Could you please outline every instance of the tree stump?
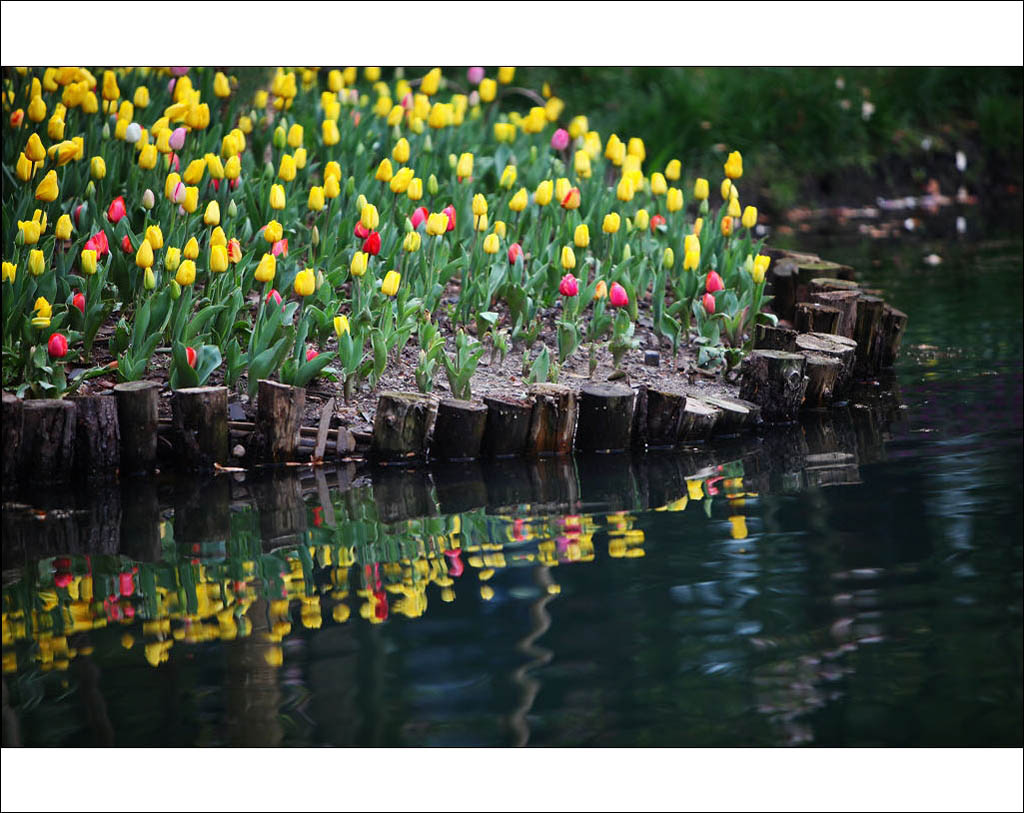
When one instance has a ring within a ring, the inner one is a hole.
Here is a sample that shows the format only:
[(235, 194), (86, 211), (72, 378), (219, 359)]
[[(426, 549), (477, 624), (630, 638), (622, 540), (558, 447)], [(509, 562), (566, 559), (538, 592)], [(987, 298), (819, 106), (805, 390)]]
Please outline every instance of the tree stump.
[(766, 287), (773, 296), (771, 304), (774, 313), (781, 319), (792, 322), (794, 313), (794, 308), (797, 301), (797, 269), (796, 262), (791, 259), (785, 258), (777, 261), (773, 260), (770, 265), (766, 275), (768, 283)]
[(710, 438), (722, 414), (722, 410), (691, 394), (686, 396), (678, 434), (678, 440), (683, 443), (702, 442)]
[(809, 352), (836, 358), (841, 364), (833, 390), (833, 400), (845, 396), (849, 391), (852, 385), (856, 345), (855, 341), (842, 336), (826, 334), (811, 333), (798, 335), (797, 342), (798, 352)]
[(228, 411), (228, 391), (226, 387), (196, 387), (175, 390), (172, 402), (172, 417), (177, 453), (178, 468), (185, 470), (213, 470), (214, 464), (227, 465), (229, 448)]
[(576, 437), (576, 450), (582, 452), (607, 452), (622, 451), (629, 448), (633, 414), (634, 392), (629, 386), (615, 384), (592, 384), (584, 385), (580, 394), (578, 423)]
[(473, 460), (479, 457), (487, 419), (488, 409), (487, 405), (456, 399), (443, 399), (438, 404), (430, 450), (431, 457), (441, 460)]
[(685, 395), (647, 388), (645, 410), (645, 433), (648, 447), (654, 449), (674, 447), (678, 442), (687, 399)]
[(262, 379), (258, 383), (257, 413), (254, 440), (257, 460), (261, 462), (278, 463), (295, 459), (299, 451), (300, 430), (305, 404), (305, 389)]
[(72, 478), (75, 446), (76, 414), (75, 404), (69, 400), (36, 399), (22, 402), (22, 435), (20, 447), (20, 479), (29, 484), (41, 485), (68, 481)]
[(703, 396), (704, 401), (720, 410), (721, 414), (715, 426), (715, 433), (723, 435), (734, 435), (755, 427), (761, 423), (761, 409), (759, 405), (746, 399), (723, 396)]
[(576, 394), (567, 386), (548, 383), (538, 383), (530, 387), (529, 394), (533, 401), (530, 426), (526, 444), (526, 451), (528, 456), (557, 455), (572, 454), (574, 435), (576, 428), (578, 406)]
[(526, 399), (507, 397), (484, 397), (484, 403), (487, 407), (487, 414), (481, 450), (483, 456), (490, 458), (521, 456), (524, 452), (530, 427), (532, 408), (532, 402)]
[(12, 393), (2, 392), (2, 438), (3, 442), (2, 469), (2, 489), (4, 498), (13, 497), (16, 488), (19, 460), (19, 453), (22, 434), (22, 401)]
[(152, 381), (132, 381), (119, 384), (113, 388), (117, 398), (118, 420), (121, 437), (121, 471), (123, 475), (148, 474), (154, 470), (156, 463), (158, 431), (158, 401), (160, 385)]
[(796, 302), (808, 301), (812, 285), (816, 280), (825, 279), (844, 281), (852, 279), (853, 267), (825, 260), (799, 263), (797, 269)]
[(808, 282), (808, 295), (812, 296), (817, 293), (843, 291), (850, 291), (859, 292), (860, 288), (859, 284), (852, 280), (823, 277), (816, 277)]
[(380, 393), (375, 417), (371, 453), (373, 457), (383, 462), (425, 458), (427, 449), (427, 439), (434, 412), (433, 403), (429, 397), (416, 393), (404, 393), (389, 391)]
[(76, 407), (75, 467), (79, 477), (89, 480), (115, 477), (120, 466), (121, 448), (121, 436), (118, 417), (118, 406), (116, 397), (106, 396), (85, 396), (72, 399)]
[(752, 401), (760, 406), (763, 419), (772, 423), (787, 423), (795, 420), (804, 398), (808, 382), (804, 372), (807, 360), (800, 354), (766, 350), (753, 350), (747, 359), (744, 370), (739, 394), (742, 399)]
[(884, 309), (881, 332), (880, 367), (887, 368), (894, 366), (902, 341), (908, 319), (907, 314), (887, 304)]
[(647, 428), (647, 403), (648, 389), (646, 384), (640, 384), (634, 394), (634, 400), (631, 433), (631, 442), (633, 450), (645, 451), (648, 445)]
[(839, 332), (839, 328), (841, 313), (838, 308), (816, 303), (800, 302), (795, 306), (794, 317), (794, 326), (799, 333), (817, 332), (834, 334)]
[(856, 323), (857, 313), (857, 302), (859, 298), (859, 292), (851, 290), (826, 290), (824, 291), (814, 291), (810, 293), (811, 302), (838, 308), (840, 313), (837, 330), (823, 331), (805, 331), (808, 332), (822, 332), (835, 333), (852, 339)]
[(755, 338), (754, 349), (778, 350), (786, 352), (795, 352), (797, 331), (786, 328), (761, 324), (756, 324), (755, 329)]
[(837, 381), (843, 365), (837, 358), (803, 350), (802, 355), (806, 358), (805, 374), (808, 380), (803, 404), (804, 408), (815, 408), (829, 406), (833, 399)]
[(881, 298), (861, 293), (858, 303), (856, 324), (853, 337), (857, 342), (854, 369), (855, 374), (859, 376), (872, 376), (880, 370), (881, 342), (882, 325), (885, 303)]

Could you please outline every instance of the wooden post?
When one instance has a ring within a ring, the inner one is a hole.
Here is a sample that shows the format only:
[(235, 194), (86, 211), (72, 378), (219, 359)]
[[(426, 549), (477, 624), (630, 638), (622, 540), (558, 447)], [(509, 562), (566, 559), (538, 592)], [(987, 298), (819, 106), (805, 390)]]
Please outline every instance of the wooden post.
[(803, 407), (808, 408), (824, 407), (831, 404), (839, 375), (842, 369), (842, 363), (837, 358), (811, 352), (805, 351), (801, 353), (806, 359), (805, 373), (808, 380)]
[(76, 413), (75, 404), (69, 400), (36, 399), (22, 402), (22, 437), (20, 447), (20, 480), (27, 483), (42, 485), (67, 481), (72, 478), (75, 446)]
[(818, 260), (810, 262), (803, 262), (798, 265), (796, 292), (796, 302), (808, 301), (812, 283), (819, 279), (848, 280), (852, 277), (853, 271), (852, 267), (829, 261)]
[(711, 405), (690, 393), (686, 398), (679, 428), (678, 439), (681, 443), (703, 442), (710, 438), (722, 413), (721, 409)]
[(864, 377), (873, 375), (880, 370), (882, 325), (885, 303), (881, 298), (861, 293), (858, 303), (857, 318), (853, 337), (857, 342), (854, 369), (856, 375)]
[(898, 355), (908, 319), (906, 314), (886, 303), (884, 309), (881, 332), (881, 341), (880, 364), (881, 368), (888, 368), (893, 366)]
[(857, 303), (860, 294), (854, 290), (825, 290), (821, 291), (811, 291), (810, 296), (811, 302), (838, 308), (840, 313), (837, 330), (827, 331), (806, 331), (809, 332), (822, 332), (837, 333), (848, 338), (852, 338), (857, 316)]
[(172, 417), (177, 453), (178, 467), (184, 470), (212, 470), (215, 463), (223, 466), (227, 464), (229, 448), (228, 411), (228, 391), (226, 387), (196, 387), (175, 390), (172, 402)]
[(732, 435), (757, 427), (761, 422), (761, 409), (759, 405), (746, 399), (723, 396), (708, 396), (701, 396), (705, 402), (719, 409), (721, 414), (715, 425), (715, 434)]
[(760, 324), (756, 324), (754, 349), (780, 350), (786, 352), (795, 352), (797, 331), (782, 327)]
[(788, 259), (772, 260), (767, 272), (768, 288), (773, 297), (771, 304), (772, 310), (781, 319), (792, 322), (797, 292), (797, 271), (795, 261)]
[(587, 384), (581, 390), (579, 404), (579, 414), (576, 438), (576, 450), (582, 452), (598, 452), (622, 451), (629, 448), (633, 413), (634, 393), (629, 386), (614, 384)]
[(258, 394), (255, 436), (256, 459), (262, 462), (275, 463), (293, 460), (298, 455), (299, 437), (305, 403), (305, 390), (262, 379), (258, 383)]
[(816, 332), (835, 334), (839, 332), (841, 313), (838, 308), (816, 303), (802, 302), (795, 305), (794, 326), (799, 333)]
[(118, 420), (121, 437), (121, 471), (123, 475), (148, 474), (154, 470), (156, 462), (158, 431), (158, 401), (160, 385), (152, 381), (129, 381), (117, 385), (113, 388), (117, 398)]
[(120, 466), (121, 450), (121, 436), (118, 417), (118, 406), (116, 396), (84, 396), (72, 399), (76, 406), (76, 438), (75, 467), (79, 476), (88, 480), (116, 477)]
[(685, 395), (650, 388), (646, 389), (645, 431), (648, 447), (654, 449), (674, 447), (678, 442), (687, 399)]
[(485, 457), (496, 458), (523, 455), (525, 449), (530, 427), (532, 408), (532, 402), (526, 399), (506, 397), (485, 397), (484, 402), (487, 407), (487, 415), (481, 451)]
[(530, 387), (529, 394), (533, 399), (530, 428), (527, 436), (526, 453), (531, 456), (550, 455), (566, 455), (572, 452), (578, 411), (576, 394), (567, 386), (548, 383), (538, 383)]
[(19, 453), (22, 434), (22, 401), (12, 393), (2, 392), (2, 439), (3, 443), (2, 466), (2, 492), (4, 500), (14, 497), (17, 487), (17, 479), (19, 464)]
[(431, 399), (423, 394), (387, 391), (380, 394), (375, 417), (371, 453), (375, 458), (383, 462), (424, 458), (427, 450), (427, 439), (434, 413), (434, 407)]
[(806, 361), (802, 355), (768, 350), (755, 350), (748, 356), (744, 369), (739, 394), (741, 398), (759, 404), (764, 420), (773, 423), (784, 423), (794, 421), (803, 401), (808, 382), (804, 372)]
[(855, 353), (857, 344), (854, 340), (836, 335), (811, 333), (798, 335), (797, 342), (798, 351), (815, 353), (835, 358), (839, 361), (841, 365), (833, 390), (833, 399), (844, 397), (849, 392), (852, 382)]
[(480, 450), (486, 424), (488, 409), (485, 405), (457, 399), (444, 399), (439, 401), (430, 449), (431, 457), (441, 460), (474, 460), (480, 456)]

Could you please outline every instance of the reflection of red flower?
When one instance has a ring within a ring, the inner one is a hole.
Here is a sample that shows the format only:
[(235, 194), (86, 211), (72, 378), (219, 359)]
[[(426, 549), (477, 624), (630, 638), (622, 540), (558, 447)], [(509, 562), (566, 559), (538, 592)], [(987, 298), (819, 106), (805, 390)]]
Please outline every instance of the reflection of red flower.
[(517, 541), (523, 541), (525, 538), (524, 529), (526, 524), (524, 519), (519, 518), (514, 520), (513, 525), (513, 538)]
[(122, 596), (131, 596), (134, 592), (134, 581), (133, 574), (129, 572), (119, 574), (119, 588)]
[(388, 604), (387, 597), (383, 590), (373, 592), (373, 596), (375, 600), (374, 613), (376, 618), (380, 620), (387, 620), (389, 608)]
[(313, 521), (315, 527), (321, 527), (323, 521), (322, 516), (323, 510), (322, 506), (316, 506), (313, 510)]
[(66, 588), (72, 582), (72, 573), (64, 571), (56, 574), (54, 580), (55, 586), (58, 588)]
[(453, 577), (458, 577), (462, 575), (464, 571), (464, 566), (460, 557), (461, 550), (448, 550), (443, 553), (448, 560), (448, 574)]

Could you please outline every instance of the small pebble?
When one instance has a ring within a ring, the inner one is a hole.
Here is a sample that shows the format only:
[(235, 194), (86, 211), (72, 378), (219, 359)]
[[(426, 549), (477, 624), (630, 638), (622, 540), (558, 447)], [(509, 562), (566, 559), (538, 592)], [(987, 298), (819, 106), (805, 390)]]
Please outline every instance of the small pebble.
[(232, 451), (232, 455), (237, 458), (243, 458), (247, 452), (242, 444), (238, 444), (233, 447)]
[(644, 352), (644, 365), (649, 366), (656, 367), (660, 365), (660, 353), (655, 350), (649, 350)]

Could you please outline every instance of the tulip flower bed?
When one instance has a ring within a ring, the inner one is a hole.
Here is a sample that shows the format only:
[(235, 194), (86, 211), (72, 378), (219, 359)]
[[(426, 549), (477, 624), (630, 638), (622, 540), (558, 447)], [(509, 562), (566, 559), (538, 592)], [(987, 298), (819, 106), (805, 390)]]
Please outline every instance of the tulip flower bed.
[(83, 387), (150, 378), (175, 389), (220, 382), (249, 402), (262, 378), (343, 396), (346, 404), (365, 404), (383, 384), (429, 393), (443, 387), (464, 400), (488, 391), (515, 394), (529, 383), (609, 375), (613, 368), (640, 369), (640, 336), (666, 357), (688, 352), (694, 366), (714, 372), (734, 367), (751, 347), (754, 322), (775, 320), (763, 311), (767, 259), (754, 235), (757, 210), (740, 204), (741, 155), (731, 152), (720, 179), (686, 178), (678, 159), (663, 167), (646, 167), (643, 139), (592, 131), (585, 115), (568, 116), (559, 98), (515, 87), (513, 67), (442, 77), (439, 68), (414, 77), (395, 69), (384, 82), (380, 69), (279, 70), (253, 98), (239, 98), (234, 78), (212, 69), (119, 69), (5, 69), (3, 163), (3, 387), (25, 398), (60, 398)]

